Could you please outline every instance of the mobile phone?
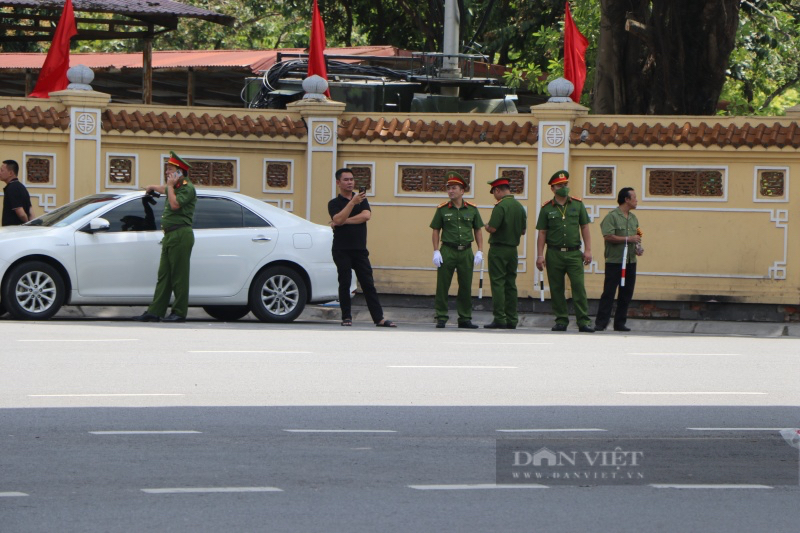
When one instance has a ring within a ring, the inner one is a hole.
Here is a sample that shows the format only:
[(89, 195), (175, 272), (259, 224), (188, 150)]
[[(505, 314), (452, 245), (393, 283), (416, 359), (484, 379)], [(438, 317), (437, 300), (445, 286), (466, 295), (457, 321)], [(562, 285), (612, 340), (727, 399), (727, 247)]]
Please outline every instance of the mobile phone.
[(359, 193), (365, 193), (367, 189), (365, 186), (361, 186), (360, 188), (359, 186)]

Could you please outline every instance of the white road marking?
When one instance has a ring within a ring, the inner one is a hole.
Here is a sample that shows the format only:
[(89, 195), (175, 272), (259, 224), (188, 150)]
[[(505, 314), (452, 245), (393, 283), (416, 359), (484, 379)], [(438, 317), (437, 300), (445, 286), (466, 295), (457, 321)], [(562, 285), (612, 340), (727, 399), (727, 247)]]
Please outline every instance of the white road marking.
[(282, 354), (313, 354), (313, 352), (307, 351), (291, 351), (269, 350), (192, 350), (187, 353), (259, 353)]
[(733, 356), (737, 356), (742, 354), (736, 353), (689, 353), (667, 352), (632, 352), (627, 355), (672, 355), (693, 356), (712, 355)]
[(408, 485), (408, 487), (417, 490), (475, 490), (508, 489), (544, 489), (549, 488), (548, 486), (539, 484), (454, 484), (450, 485)]
[(712, 427), (690, 427), (686, 430), (699, 431), (779, 431), (784, 428), (748, 428), (742, 427), (738, 428), (730, 427), (725, 428), (719, 427), (716, 428)]
[(55, 342), (59, 343), (74, 342), (128, 342), (139, 341), (139, 339), (18, 339), (17, 342)]
[(511, 366), (471, 366), (461, 365), (455, 366), (433, 365), (393, 365), (386, 368), (404, 368), (427, 369), (516, 369), (519, 367)]
[(397, 430), (380, 430), (358, 429), (284, 429), (283, 431), (287, 432), (298, 433), (397, 433)]
[(186, 487), (182, 488), (155, 488), (141, 489), (143, 492), (151, 494), (176, 494), (199, 493), (234, 493), (257, 492), (283, 492), (282, 489), (274, 487)]
[(119, 430), (121, 431), (90, 431), (89, 434), (100, 435), (144, 435), (167, 434), (200, 434), (200, 431), (190, 430), (131, 430), (125, 431)]
[(711, 391), (674, 391), (670, 392), (666, 391), (657, 392), (635, 391), (619, 391), (618, 394), (635, 395), (766, 395), (769, 393), (763, 392), (733, 392)]
[(0, 497), (22, 497), (29, 496), (28, 494), (21, 492), (0, 492)]
[(547, 429), (539, 428), (537, 429), (499, 429), (495, 431), (500, 432), (515, 433), (528, 432), (606, 432), (606, 429), (592, 428), (561, 428)]
[(185, 396), (185, 394), (140, 394), (132, 393), (128, 394), (123, 394), (28, 394), (28, 398), (103, 398), (123, 396)]
[(441, 344), (466, 345), (526, 345), (553, 345), (553, 342), (483, 342), (485, 343), (477, 342), (445, 342)]
[(656, 488), (688, 489), (772, 489), (772, 486), (753, 484), (650, 484), (651, 487)]

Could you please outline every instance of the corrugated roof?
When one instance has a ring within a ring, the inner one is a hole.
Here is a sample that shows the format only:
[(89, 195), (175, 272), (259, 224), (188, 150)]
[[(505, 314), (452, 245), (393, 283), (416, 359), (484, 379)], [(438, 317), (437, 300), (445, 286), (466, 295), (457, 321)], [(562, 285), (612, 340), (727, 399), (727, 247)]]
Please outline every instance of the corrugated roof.
[[(230, 26), (234, 24), (236, 18), (170, 0), (73, 0), (73, 8), (77, 12), (111, 13), (124, 15), (136, 18), (164, 17), (196, 18)], [(61, 10), (64, 5), (64, 0), (0, 0), (0, 7), (21, 7), (28, 8)]]
[[(233, 67), (248, 68), (254, 73), (260, 73), (272, 66), (276, 61), (278, 52), (285, 54), (305, 53), (305, 49), (295, 48), (276, 50), (204, 50), (182, 51), (153, 51), (153, 69), (197, 67), (212, 67), (229, 68)], [(143, 65), (142, 53), (70, 53), (70, 65), (82, 64), (92, 69), (141, 69)], [(46, 57), (45, 53), (2, 53), (0, 57), (0, 69), (40, 69)], [(361, 46), (363, 47), (333, 48), (325, 50), (325, 55), (353, 55), (390, 57), (400, 55), (402, 51), (391, 46)]]

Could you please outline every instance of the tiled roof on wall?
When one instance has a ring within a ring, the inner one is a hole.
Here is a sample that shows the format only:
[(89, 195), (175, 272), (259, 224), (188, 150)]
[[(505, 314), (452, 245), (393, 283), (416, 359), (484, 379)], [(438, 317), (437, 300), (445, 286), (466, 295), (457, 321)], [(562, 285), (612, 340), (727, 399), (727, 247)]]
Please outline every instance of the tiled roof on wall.
[(640, 145), (678, 146), (683, 145), (695, 146), (699, 144), (708, 147), (714, 145), (721, 147), (729, 146), (737, 148), (744, 147), (800, 147), (800, 128), (796, 122), (792, 122), (788, 125), (782, 125), (776, 122), (771, 126), (760, 124), (754, 127), (749, 124), (739, 126), (732, 124), (725, 126), (719, 123), (711, 124), (704, 122), (694, 125), (687, 122), (682, 125), (673, 122), (667, 126), (642, 124), (600, 123), (596, 124), (586, 123), (572, 127), (570, 138), (572, 144), (584, 143), (588, 145), (599, 144), (603, 146), (628, 144), (633, 146)]
[(59, 112), (53, 107), (43, 110), (38, 105), (32, 109), (24, 107), (14, 107), (9, 105), (0, 109), (0, 127), (5, 128), (15, 127), (20, 129), (25, 127), (36, 128), (44, 128), (48, 130), (55, 129), (68, 130), (69, 126), (69, 115), (66, 110)]
[(103, 112), (102, 121), (104, 131), (138, 131), (166, 133), (181, 133), (222, 136), (227, 135), (232, 137), (236, 135), (250, 136), (289, 137), (289, 136), (302, 137), (306, 135), (306, 125), (301, 121), (296, 122), (287, 117), (282, 118), (258, 116), (255, 120), (249, 116), (239, 117), (234, 114), (226, 116), (219, 113), (213, 116), (207, 113), (200, 115), (191, 112), (185, 116), (179, 112), (173, 114), (165, 112), (160, 113), (150, 112), (144, 114), (138, 111), (131, 113), (124, 110), (116, 112), (109, 109)]
[(528, 144), (533, 145), (538, 141), (538, 127), (530, 121), (505, 123), (501, 121), (494, 124), (484, 121), (479, 123), (474, 120), (468, 123), (459, 120), (455, 122), (445, 121), (440, 123), (436, 121), (427, 122), (420, 120), (414, 121), (407, 119), (401, 121), (397, 119), (387, 120), (383, 118), (376, 120), (370, 118), (362, 119), (354, 117), (340, 122), (338, 134), (340, 139), (395, 141), (417, 141), (438, 143), (473, 142)]

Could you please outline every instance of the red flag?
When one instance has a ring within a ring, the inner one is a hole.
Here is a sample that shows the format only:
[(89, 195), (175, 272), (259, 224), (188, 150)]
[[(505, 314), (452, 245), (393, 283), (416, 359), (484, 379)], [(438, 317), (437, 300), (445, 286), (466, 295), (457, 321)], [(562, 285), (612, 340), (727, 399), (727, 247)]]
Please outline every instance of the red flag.
[[(318, 7), (317, 0), (314, 0), (308, 62), (308, 70), (307, 75), (310, 76), (315, 74), (320, 76), (327, 81), (327, 71), (323, 52), (326, 46), (326, 41), (324, 24)], [(330, 99), (330, 92), (327, 88), (325, 95)]]
[(78, 34), (71, 0), (66, 1), (50, 47), (33, 91), (28, 97), (43, 98), (49, 98), (49, 93), (66, 89), (69, 83), (66, 74), (69, 67), (69, 56), (70, 38)]
[(570, 96), (575, 103), (580, 103), (580, 99), (586, 77), (586, 72), (585, 53), (589, 43), (586, 37), (579, 31), (572, 18), (568, 1), (566, 2), (565, 13), (564, 48), (564, 78), (573, 83), (574, 87), (574, 91)]

